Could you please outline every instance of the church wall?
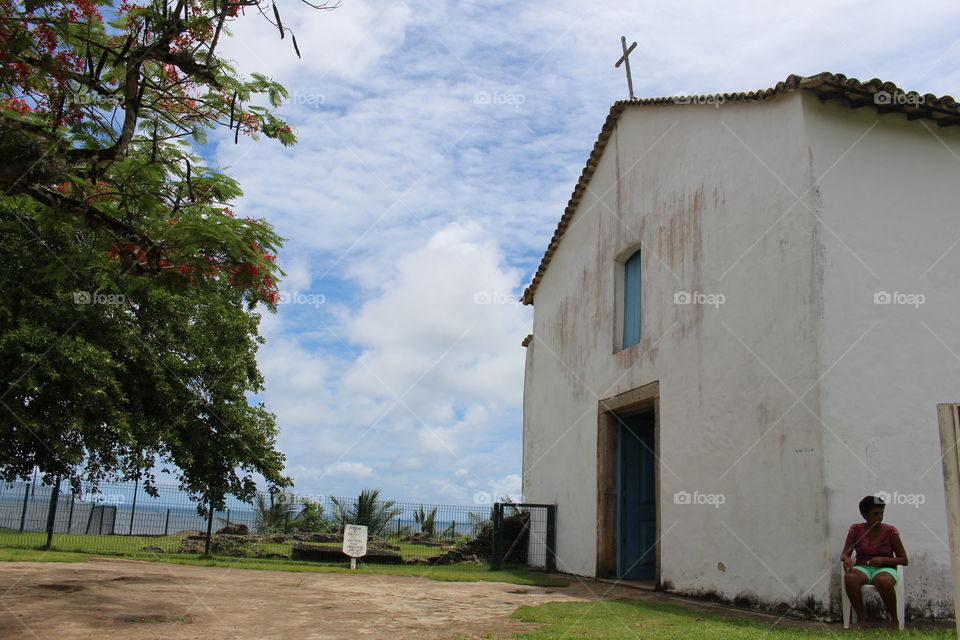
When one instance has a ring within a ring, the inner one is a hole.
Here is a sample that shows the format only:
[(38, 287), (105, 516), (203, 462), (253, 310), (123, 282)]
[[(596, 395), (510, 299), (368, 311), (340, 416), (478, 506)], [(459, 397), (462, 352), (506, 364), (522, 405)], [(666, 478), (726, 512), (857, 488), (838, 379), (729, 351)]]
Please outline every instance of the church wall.
[[(956, 216), (960, 193), (960, 134), (953, 128), (940, 128), (926, 121), (907, 121), (904, 115), (880, 115), (872, 108), (854, 110), (808, 98), (805, 116), (817, 185), (815, 199), (818, 216), (817, 274), (823, 296), (815, 302), (821, 319), (818, 340), (823, 378), (819, 385), (831, 554), (838, 555), (849, 525), (860, 520), (856, 503), (865, 495), (880, 492), (891, 494), (884, 520), (899, 529), (911, 562), (905, 572), (908, 606), (917, 615), (952, 615), (951, 577), (936, 408), (938, 402), (960, 401), (960, 297), (957, 292), (957, 274), (960, 270), (960, 217)], [(834, 575), (835, 593), (839, 599), (839, 575)], [(891, 303), (880, 304), (887, 293)]]
[[(534, 332), (525, 391), (524, 496), (527, 501), (558, 503), (558, 568), (575, 574), (594, 575), (596, 554), (598, 400), (656, 381), (660, 383), (660, 487), (661, 577), (664, 587), (681, 593), (712, 594), (770, 604), (811, 605), (818, 610), (829, 602), (829, 563), (834, 551), (827, 539), (817, 381), (819, 375), (815, 307), (811, 304), (814, 258), (810, 248), (816, 231), (813, 215), (792, 212), (812, 206), (811, 167), (798, 94), (762, 104), (672, 105), (626, 109), (534, 298)], [(641, 343), (627, 350), (617, 350), (617, 257), (639, 244), (643, 249), (643, 329)], [(684, 292), (704, 304), (682, 304)]]

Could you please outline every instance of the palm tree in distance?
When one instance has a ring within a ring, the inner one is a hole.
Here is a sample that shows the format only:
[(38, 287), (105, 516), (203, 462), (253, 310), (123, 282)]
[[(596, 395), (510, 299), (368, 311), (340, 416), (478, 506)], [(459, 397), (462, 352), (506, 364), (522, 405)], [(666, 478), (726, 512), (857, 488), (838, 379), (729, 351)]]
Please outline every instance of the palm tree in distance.
[(254, 528), (257, 533), (285, 533), (291, 520), (295, 515), (296, 508), (292, 496), (282, 491), (281, 492), (271, 493), (268, 502), (263, 493), (258, 492), (254, 503), (255, 515)]
[(422, 504), (414, 514), (414, 519), (416, 523), (420, 525), (421, 531), (424, 534), (432, 538), (435, 534), (437, 509), (435, 507), (427, 514)]
[(364, 489), (353, 504), (345, 503), (336, 498), (331, 497), (336, 509), (336, 519), (343, 524), (355, 524), (367, 526), (369, 535), (382, 535), (392, 520), (402, 513), (402, 509), (395, 507), (395, 501), (379, 499), (380, 489)]

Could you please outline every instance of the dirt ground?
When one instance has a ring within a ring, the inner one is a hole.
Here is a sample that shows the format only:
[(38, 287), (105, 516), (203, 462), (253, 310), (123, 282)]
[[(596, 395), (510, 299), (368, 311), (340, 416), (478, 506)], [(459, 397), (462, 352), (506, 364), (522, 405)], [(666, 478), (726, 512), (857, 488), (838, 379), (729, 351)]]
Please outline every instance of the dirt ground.
[(547, 589), (500, 583), (444, 582), (412, 577), (258, 571), (144, 562), (96, 560), (83, 563), (13, 563), (0, 565), (0, 638), (67, 639), (179, 639), (228, 640), (403, 638), (425, 640), (496, 635), (503, 638), (527, 625), (505, 617), (523, 604), (585, 599), (567, 588)]
[[(95, 560), (83, 563), (0, 563), (0, 638), (6, 639), (207, 640), (294, 640), (318, 638), (336, 640), (367, 638), (434, 640), (460, 638), (507, 637), (530, 626), (506, 616), (524, 604), (626, 597), (677, 602), (698, 610), (772, 622), (774, 618), (698, 603), (679, 601), (668, 596), (599, 582), (572, 580), (570, 587), (544, 588), (485, 582), (444, 582), (411, 577), (259, 571), (118, 560)], [(824, 625), (782, 620), (781, 625), (824, 629)]]

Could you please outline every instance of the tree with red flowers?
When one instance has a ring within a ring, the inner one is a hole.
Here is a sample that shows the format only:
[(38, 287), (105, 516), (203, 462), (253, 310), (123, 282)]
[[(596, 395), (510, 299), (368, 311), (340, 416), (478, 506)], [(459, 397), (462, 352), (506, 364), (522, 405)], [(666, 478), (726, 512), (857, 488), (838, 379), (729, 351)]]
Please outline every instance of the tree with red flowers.
[[(282, 22), (279, 9), (263, 0), (121, 0), (0, 0), (0, 223), (7, 255), (0, 268), (4, 306), (0, 309), (1, 413), (0, 477), (21, 476), (35, 465), (51, 475), (96, 481), (111, 474), (138, 478), (158, 460), (177, 466), (186, 489), (216, 503), (227, 492), (250, 497), (252, 479), (237, 468), (262, 474), (273, 485), (284, 485), (283, 456), (272, 447), (277, 428), (271, 413), (247, 405), (246, 394), (263, 388), (253, 355), (258, 341), (256, 303), (274, 309), (281, 272), (274, 259), (282, 241), (266, 221), (235, 216), (230, 204), (242, 193), (236, 180), (207, 166), (198, 151), (209, 131), (220, 127), (234, 136), (265, 137), (289, 146), (296, 141), (292, 129), (273, 112), (287, 95), (282, 86), (257, 73), (245, 78), (217, 53), (235, 19), (268, 19), (299, 56), (295, 35)], [(116, 306), (75, 305), (78, 294), (115, 295)], [(204, 362), (221, 354), (233, 372)], [(124, 350), (145, 351), (138, 358)], [(102, 338), (115, 333), (113, 344)]]
[(181, 280), (225, 279), (246, 294), (247, 302), (275, 303), (278, 268), (273, 257), (281, 242), (264, 220), (235, 218), (228, 204), (241, 193), (236, 181), (205, 166), (191, 145), (204, 143), (209, 130), (221, 126), (238, 136), (265, 136), (288, 146), (296, 141), (292, 129), (259, 101), (278, 107), (287, 94), (282, 86), (257, 73), (245, 79), (216, 53), (232, 22), (247, 14), (258, 13), (275, 23), (282, 38), (288, 34), (298, 55), (295, 37), (282, 23), (278, 9), (259, 0), (153, 0), (143, 4), (102, 0), (0, 0), (0, 187), (8, 195), (41, 203), (55, 216), (95, 230), (103, 249), (116, 259), (119, 272), (152, 278), (177, 278)]

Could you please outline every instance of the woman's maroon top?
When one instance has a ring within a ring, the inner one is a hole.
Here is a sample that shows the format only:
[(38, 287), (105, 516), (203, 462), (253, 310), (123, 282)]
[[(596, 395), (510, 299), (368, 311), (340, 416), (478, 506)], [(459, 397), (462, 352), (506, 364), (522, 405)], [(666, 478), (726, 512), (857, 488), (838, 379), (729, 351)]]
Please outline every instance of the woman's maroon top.
[(870, 559), (877, 557), (894, 557), (894, 552), (892, 544), (892, 535), (899, 535), (899, 531), (894, 526), (883, 523), (878, 524), (881, 531), (879, 537), (872, 541), (866, 539), (867, 523), (856, 523), (850, 527), (850, 531), (854, 536), (854, 549), (856, 553), (856, 564), (866, 566)]

